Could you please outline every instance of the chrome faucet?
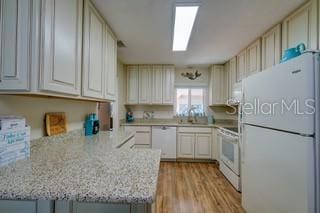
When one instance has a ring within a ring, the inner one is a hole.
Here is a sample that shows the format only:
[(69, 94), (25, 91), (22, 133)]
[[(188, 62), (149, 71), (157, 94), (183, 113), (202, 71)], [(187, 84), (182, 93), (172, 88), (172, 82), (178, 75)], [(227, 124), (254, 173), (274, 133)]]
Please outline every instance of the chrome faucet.
[[(196, 113), (195, 111), (196, 107), (191, 107), (188, 111), (188, 122), (194, 123), (197, 122)], [(191, 116), (191, 112), (193, 112), (193, 117)]]

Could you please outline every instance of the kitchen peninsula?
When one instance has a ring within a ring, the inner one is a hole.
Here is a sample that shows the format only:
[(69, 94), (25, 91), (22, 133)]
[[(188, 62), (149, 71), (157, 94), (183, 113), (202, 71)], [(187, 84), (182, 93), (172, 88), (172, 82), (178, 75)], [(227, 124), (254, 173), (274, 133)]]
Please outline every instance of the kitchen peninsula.
[(151, 212), (151, 205), (155, 200), (160, 160), (160, 150), (145, 150), (131, 149), (125, 145), (134, 139), (134, 133), (121, 130), (115, 132), (102, 132), (95, 136), (87, 137), (81, 135), (81, 131), (76, 131), (61, 136), (45, 137), (31, 142), (31, 155), (29, 159), (21, 160), (0, 169), (0, 212), (13, 213), (19, 212), (32, 213), (76, 213), (89, 212), (93, 213), (106, 212)]

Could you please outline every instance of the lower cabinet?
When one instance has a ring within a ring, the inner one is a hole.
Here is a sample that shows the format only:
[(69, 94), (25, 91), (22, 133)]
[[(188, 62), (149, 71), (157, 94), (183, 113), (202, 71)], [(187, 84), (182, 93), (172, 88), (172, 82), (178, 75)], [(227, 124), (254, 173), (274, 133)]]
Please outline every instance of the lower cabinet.
[(220, 157), (219, 158), (220, 154), (220, 150), (219, 139), (218, 135), (217, 128), (213, 128), (212, 131), (212, 145), (211, 147), (212, 159), (215, 160), (219, 161)]
[(212, 139), (212, 133), (211, 128), (190, 128), (184, 127), (178, 129), (178, 147), (177, 156), (178, 158), (199, 159), (211, 159), (212, 149), (211, 151)]
[(37, 201), (31, 201), (13, 200), (0, 200), (0, 212), (3, 213), (51, 213), (53, 212), (53, 209), (54, 201), (41, 200)]
[[(152, 204), (146, 203), (139, 204), (127, 203), (99, 203), (87, 202), (65, 201), (55, 201), (55, 205), (54, 212), (52, 213), (89, 213), (87, 212), (94, 213), (151, 213), (152, 209)], [(42, 212), (45, 213), (47, 212)]]
[(134, 148), (151, 148), (151, 127), (149, 126), (126, 126), (125, 129), (125, 131), (131, 131), (135, 132), (135, 143)]
[(212, 141), (211, 134), (196, 134), (195, 149), (195, 158), (198, 159), (210, 159), (211, 157), (211, 145)]
[(177, 157), (180, 158), (194, 158), (194, 154), (195, 138), (195, 134), (191, 133), (178, 133), (178, 152)]

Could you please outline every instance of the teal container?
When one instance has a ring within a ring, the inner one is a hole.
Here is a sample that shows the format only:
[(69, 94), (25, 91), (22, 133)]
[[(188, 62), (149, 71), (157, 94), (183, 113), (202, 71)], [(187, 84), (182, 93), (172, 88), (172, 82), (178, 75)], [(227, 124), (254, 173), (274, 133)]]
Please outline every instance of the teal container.
[(300, 44), (293, 48), (288, 48), (290, 49), (285, 50), (285, 52), (280, 62), (281, 63), (285, 62), (291, 59), (301, 55), (306, 49), (306, 47), (304, 43), (300, 43)]
[(209, 124), (214, 124), (215, 122), (215, 120), (213, 116), (212, 115), (207, 117), (208, 123)]

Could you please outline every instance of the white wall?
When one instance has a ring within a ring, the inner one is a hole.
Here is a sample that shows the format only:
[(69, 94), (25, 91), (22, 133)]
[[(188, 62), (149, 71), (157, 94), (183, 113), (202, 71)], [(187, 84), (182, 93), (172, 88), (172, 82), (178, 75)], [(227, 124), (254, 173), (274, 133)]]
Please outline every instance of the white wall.
[[(207, 67), (201, 67), (185, 68), (181, 68), (177, 67), (176, 69), (175, 67), (175, 86), (198, 86), (207, 87), (209, 83), (209, 68)], [(200, 72), (201, 74), (201, 76), (194, 80), (191, 80), (181, 75), (183, 73), (190, 72), (194, 74), (196, 71), (197, 69), (199, 74)]]
[(44, 136), (44, 116), (46, 112), (65, 112), (66, 114), (68, 131), (79, 129), (82, 129), (86, 114), (93, 112), (96, 112), (96, 102), (87, 102), (83, 101), (62, 99), (42, 97), (18, 96), (4, 95), (0, 95), (0, 115), (17, 115), (22, 116), (26, 118), (27, 124), (31, 126), (31, 139), (35, 139)]

